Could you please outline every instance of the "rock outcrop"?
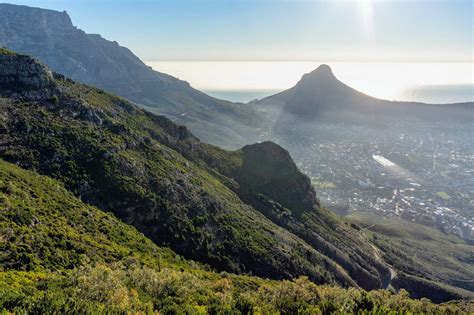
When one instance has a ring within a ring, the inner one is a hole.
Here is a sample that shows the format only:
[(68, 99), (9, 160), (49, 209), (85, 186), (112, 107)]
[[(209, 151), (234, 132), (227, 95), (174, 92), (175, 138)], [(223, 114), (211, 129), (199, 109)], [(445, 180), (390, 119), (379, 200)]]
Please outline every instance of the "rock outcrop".
[(0, 49), (0, 96), (23, 100), (38, 101), (53, 98), (58, 88), (54, 82), (52, 72), (45, 66), (29, 56), (21, 55), (17, 55), (6, 49)]
[(290, 209), (297, 215), (304, 211), (311, 211), (317, 203), (316, 194), (309, 178), (298, 170), (289, 153), (280, 146), (272, 142), (268, 141), (245, 146), (242, 148), (243, 154), (243, 160), (241, 169), (237, 178), (242, 187), (248, 190), (256, 191), (264, 194), (281, 204), (281, 205)]

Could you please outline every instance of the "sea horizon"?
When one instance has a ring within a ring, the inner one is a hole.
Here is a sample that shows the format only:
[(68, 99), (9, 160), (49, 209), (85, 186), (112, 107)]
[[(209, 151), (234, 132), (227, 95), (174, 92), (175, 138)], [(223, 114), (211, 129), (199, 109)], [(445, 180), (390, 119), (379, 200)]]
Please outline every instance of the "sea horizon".
[(474, 101), (474, 88), (473, 75), (474, 63), (459, 62), (346, 62), (316, 61), (312, 62), (292, 61), (277, 62), (261, 61), (146, 61), (147, 65), (151, 66), (154, 70), (166, 73), (188, 82), (194, 87), (214, 97), (230, 101), (244, 103), (269, 96), (294, 86), (304, 74), (312, 71), (322, 64), (328, 64), (337, 78), (351, 87), (371, 96), (394, 101), (410, 101), (441, 104), (445, 103), (468, 102)]

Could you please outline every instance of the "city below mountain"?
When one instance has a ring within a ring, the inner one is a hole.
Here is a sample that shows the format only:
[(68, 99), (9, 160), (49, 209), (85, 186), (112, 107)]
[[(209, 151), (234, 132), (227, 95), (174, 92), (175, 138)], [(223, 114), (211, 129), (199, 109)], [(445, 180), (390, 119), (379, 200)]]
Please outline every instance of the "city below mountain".
[[(474, 245), (474, 204), (472, 200), (472, 151), (474, 145), (474, 102), (448, 104), (429, 104), (410, 102), (394, 102), (371, 97), (349, 87), (336, 78), (329, 66), (322, 65), (311, 73), (305, 74), (293, 88), (249, 104), (266, 119), (264, 137), (276, 142), (288, 149), (301, 169), (311, 178), (314, 185), (319, 188), (319, 196), (323, 204), (340, 214), (348, 214), (363, 210), (382, 217), (397, 216), (454, 234)], [(380, 156), (390, 163), (381, 165), (372, 156)]]

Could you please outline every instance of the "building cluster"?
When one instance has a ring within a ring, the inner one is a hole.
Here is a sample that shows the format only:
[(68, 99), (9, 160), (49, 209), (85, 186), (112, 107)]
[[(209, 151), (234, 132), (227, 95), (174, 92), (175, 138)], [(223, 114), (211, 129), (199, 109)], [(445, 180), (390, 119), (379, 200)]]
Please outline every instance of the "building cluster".
[(355, 211), (366, 211), (385, 216), (397, 216), (407, 220), (438, 228), (445, 232), (454, 234), (474, 243), (474, 148), (472, 136), (468, 139), (449, 139), (436, 137), (428, 133), (421, 133), (415, 136), (399, 135), (396, 139), (376, 138), (369, 141), (337, 140), (316, 141), (299, 145), (299, 150), (304, 147), (304, 151), (299, 153), (296, 159), (300, 168), (311, 178), (320, 199), (329, 208), (341, 214), (345, 214)]

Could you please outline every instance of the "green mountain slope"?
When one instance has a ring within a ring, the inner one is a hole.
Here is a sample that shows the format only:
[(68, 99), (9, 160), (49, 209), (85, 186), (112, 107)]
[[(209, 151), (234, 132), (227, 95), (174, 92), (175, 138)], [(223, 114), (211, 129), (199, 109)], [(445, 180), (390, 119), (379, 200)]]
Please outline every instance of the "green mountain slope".
[[(35, 102), (4, 100), (0, 105), (2, 120), (2, 145), (0, 154), (4, 159), (59, 179), (80, 198), (104, 210), (112, 211), (125, 221), (135, 226), (155, 242), (171, 246), (174, 250), (191, 258), (209, 263), (224, 270), (239, 272), (251, 272), (259, 275), (280, 278), (306, 274), (321, 282), (334, 282), (336, 274), (339, 282), (346, 285), (354, 284), (350, 277), (341, 272), (333, 262), (291, 233), (275, 225), (258, 211), (242, 202), (224, 183), (233, 181), (212, 169), (198, 157), (203, 156), (212, 164), (222, 158), (220, 169), (233, 168), (232, 159), (226, 152), (210, 146), (203, 145), (184, 128), (171, 123), (168, 119), (150, 114), (121, 99), (63, 78), (56, 80), (49, 77), (47, 72), (35, 70), (24, 75), (29, 80), (43, 82), (45, 86), (54, 85), (49, 91), (50, 95), (34, 95)], [(30, 97), (31, 91), (37, 88), (20, 81), (19, 85), (3, 92)], [(11, 65), (34, 62), (8, 55)], [(324, 269), (325, 264), (332, 267), (332, 274)]]
[(251, 277), (205, 271), (202, 266), (182, 259), (168, 249), (160, 248), (137, 231), (116, 218), (80, 201), (55, 180), (21, 169), (0, 159), (0, 310), (21, 313), (117, 313), (138, 312), (155, 313), (222, 314), (273, 313), (292, 314), (296, 312), (316, 313), (369, 311), (375, 312), (400, 311), (407, 310), (459, 314), (468, 310), (469, 304), (453, 303), (446, 305), (435, 305), (425, 300), (420, 301), (408, 299), (406, 292), (394, 295), (386, 291), (366, 292), (359, 290), (314, 285), (305, 278), (289, 281), (278, 282)]
[(109, 263), (123, 260), (138, 261), (149, 266), (172, 266), (176, 268), (190, 264), (182, 263), (180, 257), (170, 250), (158, 247), (132, 227), (123, 223), (113, 216), (83, 203), (66, 190), (61, 184), (47, 177), (22, 170), (9, 163), (0, 161), (0, 203), (2, 211), (0, 213), (0, 233), (2, 237), (0, 244), (0, 264), (2, 270), (22, 270), (26, 271), (45, 270), (58, 271), (75, 267), (91, 262)]
[[(389, 268), (378, 259), (370, 243), (358, 235), (357, 231), (320, 207), (308, 179), (297, 169), (286, 151), (272, 142), (248, 146), (238, 151), (230, 152), (202, 143), (184, 127), (176, 125), (166, 118), (154, 115), (142, 110), (122, 99), (51, 73), (43, 66), (31, 58), (2, 51), (0, 55), (0, 95), (0, 158), (60, 180), (74, 195), (104, 211), (111, 211), (122, 220), (132, 225), (157, 244), (167, 246), (185, 257), (207, 263), (218, 269), (280, 279), (305, 275), (317, 283), (335, 283), (345, 286), (360, 286), (367, 289), (382, 288), (390, 274)], [(450, 300), (461, 295), (449, 295)]]

